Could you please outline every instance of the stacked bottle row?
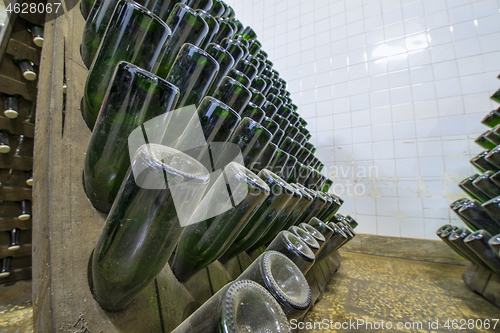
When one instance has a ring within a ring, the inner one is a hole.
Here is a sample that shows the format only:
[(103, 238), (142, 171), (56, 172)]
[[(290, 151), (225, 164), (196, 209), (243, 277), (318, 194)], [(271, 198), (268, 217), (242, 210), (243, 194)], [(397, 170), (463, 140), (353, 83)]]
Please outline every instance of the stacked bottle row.
[[(464, 198), (455, 201), (449, 206), (452, 210), (470, 229), (446, 225), (436, 231), (439, 237), (464, 258), (489, 269), (496, 273), (500, 272), (500, 261), (498, 248), (488, 246), (488, 240), (492, 240), (491, 244), (495, 244), (493, 240), (500, 237), (500, 108), (487, 114), (481, 122), (490, 129), (479, 136), (475, 141), (479, 145), (485, 150), (470, 160), (471, 164), (482, 174), (476, 174), (461, 181), (458, 185), (472, 199)], [(494, 101), (500, 103), (500, 90), (490, 97)], [(498, 236), (491, 237), (491, 233)]]

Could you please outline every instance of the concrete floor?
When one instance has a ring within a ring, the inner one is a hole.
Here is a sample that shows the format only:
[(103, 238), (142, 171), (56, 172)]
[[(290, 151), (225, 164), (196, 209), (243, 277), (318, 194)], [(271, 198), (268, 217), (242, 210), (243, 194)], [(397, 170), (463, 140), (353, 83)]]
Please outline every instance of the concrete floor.
[[(370, 255), (342, 252), (343, 261), (341, 267), (328, 286), (323, 297), (307, 315), (304, 322), (312, 324), (317, 321), (316, 329), (302, 329), (298, 332), (406, 332), (458, 332), (460, 330), (444, 328), (447, 319), (462, 319), (500, 319), (500, 310), (480, 296), (473, 293), (460, 279), (465, 266), (443, 264)], [(0, 285), (0, 333), (22, 333), (33, 332), (32, 323), (31, 281), (21, 281), (9, 286)], [(485, 329), (466, 328), (460, 332), (500, 332), (500, 322), (495, 329)], [(373, 331), (365, 325), (354, 327), (348, 325), (350, 320), (355, 324), (358, 319), (373, 323)], [(422, 323), (422, 327), (396, 329), (398, 323), (414, 324)], [(439, 328), (429, 328), (429, 321), (435, 322), (438, 320)], [(335, 329), (335, 323), (338, 327), (343, 323), (346, 328)], [(325, 324), (327, 320), (328, 327), (318, 327), (319, 323)], [(378, 324), (382, 325), (382, 321), (385, 329), (376, 329)], [(393, 325), (393, 329), (387, 329), (388, 321)]]

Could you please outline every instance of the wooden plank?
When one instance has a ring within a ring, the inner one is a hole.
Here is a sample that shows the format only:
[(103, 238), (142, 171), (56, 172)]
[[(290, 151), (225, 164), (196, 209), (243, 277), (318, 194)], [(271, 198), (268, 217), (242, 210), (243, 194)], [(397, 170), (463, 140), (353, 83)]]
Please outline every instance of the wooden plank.
[(15, 251), (10, 251), (6, 248), (9, 243), (4, 243), (2, 247), (0, 247), (0, 258), (11, 257), (20, 257), (31, 256), (32, 248), (31, 244), (25, 244), (20, 247), (19, 250)]
[(0, 168), (8, 169), (12, 169), (23, 170), (28, 171), (33, 169), (33, 157), (29, 157), (11, 156), (4, 154), (0, 154)]
[(200, 306), (208, 300), (212, 295), (211, 287), (208, 273), (208, 269), (202, 269), (196, 273), (187, 281), (182, 283), (182, 284), (192, 296), (196, 301), (198, 306)]
[(226, 284), (232, 280), (230, 276), (223, 266), (218, 260), (207, 267), (208, 271), (211, 288), (212, 293), (214, 294), (225, 286)]
[(230, 280), (235, 280), (242, 273), (238, 258), (234, 257), (225, 264), (223, 266), (230, 278)]
[(26, 184), (26, 180), (28, 179), (27, 173), (26, 171), (9, 169), (0, 169), (0, 182), (1, 182), (3, 186), (7, 186), (22, 187), (30, 189), (32, 188)]
[(25, 187), (2, 186), (0, 189), (0, 200), (13, 201), (31, 200), (32, 198), (32, 192), (31, 188)]
[(24, 268), (14, 269), (9, 276), (10, 277), (0, 279), (0, 283), (2, 284), (6, 284), (22, 280), (26, 280), (31, 279), (32, 273), (32, 269), (31, 267), (28, 267)]
[(254, 260), (251, 259), (249, 255), (245, 252), (243, 252), (237, 255), (240, 266), (242, 272), (246, 270), (252, 263)]
[(27, 118), (27, 113), (25, 117), (20, 115), (19, 117), (15, 119), (10, 119), (4, 116), (0, 116), (0, 129), (4, 129), (8, 131), (12, 134), (23, 135), (30, 138), (34, 138), (34, 133), (35, 129), (35, 125), (27, 122), (19, 121)]
[(32, 228), (32, 221), (31, 219), (22, 221), (16, 218), (2, 218), (4, 217), (0, 218), (0, 231), (9, 231), (15, 228), (18, 228), (22, 230), (31, 230)]

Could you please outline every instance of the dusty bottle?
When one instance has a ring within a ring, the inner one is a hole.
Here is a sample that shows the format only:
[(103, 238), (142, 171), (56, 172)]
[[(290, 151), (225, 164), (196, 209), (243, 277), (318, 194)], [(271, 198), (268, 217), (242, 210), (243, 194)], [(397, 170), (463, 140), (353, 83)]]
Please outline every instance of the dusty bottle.
[(287, 218), (282, 229), (287, 231), (291, 226), (296, 225), (300, 218), (311, 204), (313, 203), (314, 197), (304, 190), (295, 184), (290, 184), (295, 188), (296, 192), (300, 193), (301, 197), (297, 204), (294, 208), (292, 212)]
[(89, 72), (85, 86), (82, 109), (82, 115), (89, 128), (93, 128), (106, 95), (108, 87), (117, 64), (121, 61), (126, 61), (147, 71), (154, 72), (166, 49), (166, 44), (170, 41), (171, 31), (167, 25), (145, 8), (130, 0), (119, 0), (111, 20)]
[(461, 253), (465, 255), (467, 259), (479, 265), (487, 268), (487, 266), (468, 246), (464, 243), (464, 239), (472, 233), (471, 231), (465, 228), (460, 228), (455, 230), (448, 236), (448, 240), (451, 245), (458, 249)]
[(224, 263), (228, 261), (238, 254), (250, 248), (263, 237), (273, 224), (277, 216), (284, 208), (293, 196), (294, 189), (282, 179), (275, 174), (268, 170), (264, 169), (257, 174), (267, 185), (270, 189), (269, 196), (266, 198), (257, 211), (242, 230), (233, 243), (219, 260)]
[(23, 221), (28, 220), (31, 218), (31, 201), (27, 200), (23, 200), (19, 202), (19, 212), (18, 219)]
[(290, 328), (288, 320), (281, 307), (273, 296), (263, 287), (254, 281), (243, 280), (229, 283), (220, 290), (177, 327), (172, 333), (214, 333), (245, 332), (263, 332), (286, 333), (290, 333)]
[(313, 227), (321, 233), (325, 239), (325, 243), (329, 243), (328, 242), (333, 235), (334, 234), (334, 230), (329, 227), (326, 223), (315, 217), (312, 217), (308, 223), (308, 224)]
[(282, 177), (289, 180), (294, 171), (294, 168), (297, 162), (297, 160), (294, 156), (290, 155), (288, 159), (284, 165), (282, 170), (280, 173)]
[(284, 168), (286, 163), (290, 156), (289, 154), (280, 149), (277, 149), (267, 168), (277, 174), (281, 174)]
[(335, 223), (329, 221), (328, 225), (334, 232), (332, 236), (325, 246), (323, 250), (322, 249), (321, 254), (317, 260), (321, 260), (340, 248), (350, 239), (344, 231)]
[(80, 6), (81, 14), (86, 21), (96, 0), (82, 0), (80, 3)]
[(454, 231), (458, 229), (458, 227), (447, 224), (443, 226), (436, 231), (436, 235), (442, 239), (446, 244), (460, 256), (467, 260), (471, 260), (463, 253), (462, 253), (458, 247), (450, 242), (448, 238)]
[(306, 223), (302, 223), (297, 226), (303, 229), (307, 232), (317, 241), (320, 246), (320, 248), (317, 254), (318, 256), (326, 244), (326, 240), (324, 236), (316, 229), (310, 225)]
[(172, 148), (154, 144), (145, 144), (138, 149), (132, 165), (127, 174), (107, 219), (93, 253), (91, 261), (92, 290), (95, 298), (105, 311), (120, 311), (136, 296), (156, 278), (163, 268), (174, 249), (192, 208), (197, 206), (208, 184), (209, 176), (207, 169), (190, 157)]
[(496, 144), (490, 141), (486, 136), (486, 133), (487, 132), (483, 133), (475, 139), (475, 143), (479, 145), (485, 149), (490, 149), (490, 150), (496, 147)]
[(288, 229), (288, 231), (289, 231), (293, 234), (298, 237), (306, 243), (316, 256), (320, 249), (320, 246), (316, 240), (306, 231), (304, 229), (297, 226), (293, 226)]
[(492, 237), (488, 242), (490, 246), (495, 252), (496, 254), (500, 256), (500, 235), (496, 235)]
[(276, 251), (281, 253), (290, 259), (300, 270), (304, 274), (306, 274), (315, 262), (315, 254), (305, 242), (301, 239), (287, 230), (284, 230), (279, 233), (269, 245), (266, 249), (266, 251)]
[(473, 181), (479, 177), (480, 176), (476, 174), (463, 180), (458, 184), (459, 187), (468, 194), (474, 199), (475, 199), (482, 203), (489, 200), (489, 197), (481, 191), (477, 189), (477, 188), (473, 186)]
[(7, 250), (12, 252), (17, 251), (21, 248), (21, 245), (19, 239), (21, 230), (18, 228), (14, 228), (9, 232), (10, 236), (9, 247), (8, 245)]
[(493, 128), (499, 125), (500, 125), (500, 107), (499, 109), (491, 111), (488, 115), (485, 116), (481, 122), (483, 124), (491, 128)]
[(9, 277), (11, 272), (11, 267), (10, 269), (12, 257), (6, 257), (2, 259), (0, 259), (0, 279)]
[(314, 198), (312, 204), (307, 207), (303, 214), (294, 225), (298, 225), (302, 223), (307, 223), (312, 218), (317, 216), (318, 214), (327, 203), (327, 199), (322, 193), (308, 189), (299, 184), (299, 188), (300, 187)]
[(278, 149), (276, 145), (269, 143), (264, 149), (258, 159), (251, 165), (250, 170), (256, 173), (257, 173), (264, 169), (268, 166), (272, 159), (277, 149)]
[(301, 317), (309, 308), (311, 304), (311, 294), (308, 282), (299, 268), (286, 256), (279, 252), (271, 250), (272, 251), (266, 251), (262, 254), (238, 277), (237, 281), (246, 280), (251, 280), (258, 283), (268, 290), (279, 303), (288, 319), (296, 319)]
[[(117, 66), (106, 95), (104, 99), (104, 103), (92, 133), (85, 157), (84, 171), (83, 175), (85, 191), (90, 201), (96, 209), (105, 213), (109, 212), (116, 196), (131, 164), (131, 157), (129, 151), (129, 136), (141, 125), (151, 120), (156, 122), (155, 129), (165, 130), (168, 123), (168, 114), (173, 108), (178, 100), (179, 92), (177, 87), (158, 77), (138, 67), (126, 62), (120, 62)], [(158, 133), (148, 133), (153, 136)], [(148, 128), (148, 132), (152, 130)]]
[(14, 119), (18, 117), (19, 113), (19, 104), (21, 100), (21, 96), (19, 95), (12, 95), (2, 94), (4, 105), (4, 114), (7, 118)]
[(500, 171), (498, 167), (486, 160), (486, 156), (488, 155), (490, 151), (486, 150), (471, 159), (470, 162), (482, 173), (483, 173), (489, 170), (496, 172)]
[(478, 177), (472, 182), (473, 186), (488, 196), (490, 199), (495, 197), (500, 196), (500, 188), (495, 185), (490, 179), (490, 177), (494, 174), (492, 171), (488, 171)]
[(37, 73), (36, 73), (34, 68), (34, 64), (31, 60), (25, 59), (20, 58), (15, 56), (13, 59), (14, 63), (18, 66), (21, 71), (24, 78), (29, 81), (35, 81), (37, 78)]
[(489, 246), (488, 241), (492, 238), (490, 234), (485, 230), (479, 230), (469, 235), (464, 239), (464, 243), (488, 266), (491, 271), (500, 276), (500, 258), (498, 254)]
[[(223, 172), (217, 179), (191, 217), (192, 222), (183, 233), (171, 267), (173, 272), (180, 281), (187, 281), (193, 274), (217, 260), (223, 255), (252, 217), (269, 194), (270, 190), (266, 183), (248, 169), (235, 162), (231, 162), (225, 167)], [(230, 195), (227, 190), (229, 185), (231, 189)]]
[(490, 163), (499, 168), (500, 168), (500, 147), (497, 147), (489, 151), (489, 153), (485, 156), (485, 160)]
[(500, 197), (496, 197), (482, 204), (482, 206), (484, 209), (495, 222), (499, 225), (500, 225)]
[(217, 99), (221, 101), (233, 109), (236, 113), (240, 114), (245, 108), (250, 101), (252, 95), (250, 91), (244, 86), (240, 83), (229, 77), (224, 77), (212, 96)]
[(483, 229), (493, 234), (497, 234), (500, 233), (500, 225), (493, 219), (489, 215), (479, 202), (472, 200), (467, 203), (464, 203), (458, 212), (462, 216), (474, 227), (471, 229), (479, 230)]

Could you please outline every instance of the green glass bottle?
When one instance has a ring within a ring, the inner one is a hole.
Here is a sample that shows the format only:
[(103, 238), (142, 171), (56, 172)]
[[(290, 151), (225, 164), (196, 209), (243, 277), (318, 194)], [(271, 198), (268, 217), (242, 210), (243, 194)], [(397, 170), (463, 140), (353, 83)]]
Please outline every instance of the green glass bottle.
[[(480, 266), (487, 267), (485, 263), (463, 242), (465, 238), (473, 232), (465, 228), (460, 228), (452, 231), (447, 238), (445, 237), (441, 238), (451, 247), (455, 247), (457, 250), (459, 252), (465, 256), (467, 260), (475, 263)], [(443, 230), (442, 234), (445, 232)]]
[(490, 149), (490, 150), (496, 147), (496, 144), (487, 139), (486, 134), (485, 132), (475, 139), (475, 143), (479, 145), (485, 149)]
[(285, 134), (286, 136), (291, 138), (294, 139), (295, 139), (298, 133), (300, 133), (297, 127), (291, 125), (286, 129)]
[(296, 155), (298, 160), (302, 163), (306, 165), (308, 165), (306, 162), (308, 158), (312, 155), (305, 147), (301, 147), (299, 151), (298, 151)]
[(468, 194), (474, 199), (477, 200), (482, 203), (489, 200), (489, 197), (472, 185), (473, 181), (479, 177), (479, 176), (480, 175), (476, 174), (463, 180), (458, 184), (459, 187)]
[(487, 171), (475, 179), (472, 183), (473, 186), (482, 192), (490, 198), (494, 198), (498, 196), (500, 196), (500, 188), (495, 185), (490, 179), (490, 178), (494, 173), (491, 171)]
[(298, 142), (289, 137), (285, 137), (279, 146), (279, 148), (294, 156), (297, 155), (297, 154), (302, 147)]
[(274, 135), (272, 141), (275, 144), (279, 146), (284, 136), (284, 132), (280, 127)]
[(283, 117), (291, 122), (293, 122), (289, 119), (290, 115), (292, 115), (293, 111), (289, 108), (283, 104), (280, 108), (279, 108), (277, 113)]
[(177, 327), (172, 333), (208, 333), (253, 332), (263, 332), (286, 333), (290, 332), (290, 327), (289, 322), (282, 309), (276, 300), (264, 287), (253, 281), (244, 280), (229, 283), (220, 290)]
[(323, 235), (316, 229), (310, 225), (306, 223), (301, 223), (298, 227), (303, 229), (317, 241), (320, 246), (320, 248), (316, 254), (317, 255), (319, 255), (326, 244), (326, 241)]
[(105, 213), (109, 212), (126, 174), (130, 166), (131, 157), (129, 155), (128, 138), (137, 127), (158, 116), (165, 115), (163, 121), (167, 121), (167, 114), (175, 105), (179, 95), (179, 91), (177, 87), (142, 69), (126, 62), (120, 62), (111, 80), (110, 86), (90, 140), (85, 157), (84, 170), (83, 174), (85, 191), (90, 201), (97, 210)]
[(498, 103), (500, 103), (500, 89), (496, 91), (490, 98), (494, 101)]
[(462, 216), (458, 213), (460, 208), (465, 204), (469, 203), (470, 199), (463, 198), (455, 201), (450, 204), (450, 207), (453, 212), (470, 228), (474, 230), (475, 230), (475, 227), (471, 226), (469, 222)]
[[(185, 281), (200, 269), (204, 268), (221, 257), (253, 216), (269, 194), (270, 190), (266, 183), (249, 170), (237, 163), (231, 162), (225, 167), (223, 172), (208, 191), (204, 198), (191, 217), (195, 221), (202, 221), (187, 226), (180, 239), (171, 267), (176, 277), (181, 281)], [(214, 212), (215, 217), (206, 218), (208, 213)], [(231, 190), (228, 197), (228, 186)], [(219, 207), (225, 208), (221, 211), (214, 211), (221, 209)]]
[(247, 117), (259, 123), (265, 118), (265, 112), (259, 107), (251, 102), (250, 101), (240, 115), (243, 118)]
[(97, 0), (82, 0), (80, 3), (80, 7), (81, 13), (84, 19), (87, 20), (93, 6), (96, 1)]
[(117, 64), (121, 61), (126, 61), (146, 70), (154, 73), (170, 39), (171, 31), (168, 26), (148, 10), (132, 1), (126, 0), (119, 0), (87, 77), (82, 104), (82, 115), (89, 128), (93, 128), (106, 94), (108, 86)]
[(321, 233), (325, 239), (325, 246), (334, 234), (334, 230), (329, 227), (326, 223), (319, 219), (315, 217), (313, 217), (308, 223), (309, 225), (313, 227)]
[[(249, 54), (255, 57), (258, 55), (262, 47), (262, 44), (256, 39), (254, 39), (249, 41)], [(265, 67), (265, 61), (263, 61), (259, 68), (261, 74)]]
[(157, 75), (164, 78), (168, 75), (179, 52), (184, 44), (188, 43), (198, 47), (209, 33), (209, 26), (201, 16), (194, 10), (182, 3), (178, 3), (174, 7), (166, 22), (172, 32), (172, 37), (167, 46), (167, 49), (156, 72)]
[(38, 77), (36, 72), (35, 71), (34, 66), (35, 66), (33, 62), (32, 61), (28, 59), (24, 59), (14, 56), (13, 59), (14, 63), (18, 66), (22, 73), (22, 75), (26, 80), (31, 81), (35, 81)]
[(290, 121), (291, 125), (298, 128), (300, 124), (299, 119), (299, 118), (288, 106), (284, 105), (284, 107), (291, 111), (290, 115), (288, 115), (287, 119)]
[(304, 213), (314, 202), (314, 197), (302, 188), (296, 184), (290, 184), (302, 197), (295, 207), (290, 215), (287, 219), (284, 224), (283, 230), (288, 230), (290, 227), (298, 224), (299, 220)]
[(304, 184), (307, 188), (315, 190), (318, 190), (318, 186), (317, 186), (321, 179), (322, 174), (312, 168), (310, 168), (311, 170), (311, 172), (309, 176), (306, 180)]
[(279, 97), (282, 102), (283, 105), (285, 102), (283, 98), (281, 97), (280, 96), (280, 90), (278, 89), (274, 86), (272, 86), (269, 90), (268, 94), (272, 94), (278, 97)]
[(241, 72), (247, 76), (250, 80), (251, 81), (254, 79), (257, 74), (258, 70), (252, 63), (245, 59), (242, 59), (236, 64), (235, 69)]
[(0, 153), (5, 154), (9, 153), (11, 149), (10, 145), (9, 134), (7, 130), (0, 130)]
[(246, 88), (248, 89), (250, 87), (251, 81), (248, 77), (241, 72), (233, 68), (228, 72), (227, 77), (229, 77), (235, 80), (240, 83)]
[(233, 8), (231, 6), (227, 5), (226, 4), (226, 9), (223, 15), (230, 18), (234, 18), (235, 16), (235, 12)]
[(279, 125), (276, 122), (271, 119), (267, 117), (266, 117), (260, 122), (262, 126), (263, 126), (274, 136), (279, 129)]
[[(108, 25), (118, 2), (118, 0), (111, 0), (107, 1), (101, 0), (95, 0), (95, 6), (91, 7), (90, 13), (84, 27), (82, 39), (81, 50), (82, 60), (86, 67), (90, 68)], [(84, 2), (86, 1), (82, 1), (82, 7)]]
[(275, 153), (278, 148), (277, 146), (271, 143), (269, 143), (264, 149), (261, 154), (255, 162), (251, 165), (250, 169), (255, 173), (257, 173), (266, 168), (269, 164), (274, 156)]
[(212, 58), (216, 60), (219, 65), (219, 70), (211, 86), (207, 95), (212, 96), (215, 91), (220, 84), (223, 78), (227, 75), (229, 71), (232, 67), (234, 63), (234, 60), (231, 54), (225, 49), (221, 46), (215, 43), (211, 43), (204, 49)]
[(317, 216), (318, 214), (327, 203), (326, 197), (322, 193), (312, 190), (306, 188), (299, 184), (300, 187), (314, 198), (312, 204), (308, 206), (304, 212), (296, 222), (295, 225), (299, 225), (301, 223), (306, 223), (312, 218)]
[(256, 39), (257, 38), (257, 34), (255, 32), (251, 27), (248, 26), (243, 30), (242, 35), (243, 37), (248, 40)]
[(223, 15), (225, 11), (225, 6), (224, 6), (222, 1), (220, 0), (213, 0), (212, 6), (211, 7), (208, 11), (208, 13), (214, 17), (219, 17)]
[(497, 109), (492, 111), (485, 116), (481, 122), (483, 124), (491, 128), (493, 128), (499, 125), (500, 125), (500, 108)]
[(268, 93), (267, 97), (266, 97), (268, 101), (269, 101), (276, 106), (276, 107), (279, 111), (279, 108), (283, 105), (283, 101), (278, 97), (275, 95), (271, 93)]
[(208, 185), (209, 173), (201, 164), (183, 153), (168, 147), (154, 144), (145, 144), (138, 149), (133, 164), (128, 172), (106, 221), (91, 258), (91, 289), (95, 299), (104, 310), (114, 312), (123, 310), (130, 302), (154, 280), (164, 267), (173, 251), (183, 229), (179, 216), (183, 212), (190, 211), (190, 207), (196, 207)]
[(259, 55), (263, 57), (265, 62), (266, 60), (267, 62), (268, 56), (267, 52), (265, 52), (265, 51), (261, 49), (259, 52)]
[(485, 156), (485, 160), (490, 163), (494, 165), (495, 167), (500, 168), (500, 147), (497, 147), (489, 151), (489, 153)]
[(234, 62), (233, 66), (241, 59), (242, 59), (244, 54), (244, 50), (233, 40), (228, 38), (224, 38), (221, 42), (217, 43), (219, 44), (231, 54), (234, 60)]
[(500, 234), (500, 225), (497, 221), (493, 219), (479, 202), (475, 200), (471, 200), (470, 202), (464, 203), (458, 212), (461, 216), (465, 218), (471, 225), (473, 230), (479, 230), (483, 229), (493, 234)]
[[(139, 3), (143, 5), (156, 15), (163, 21), (166, 21), (172, 12), (174, 7), (178, 3), (186, 3), (186, 0), (139, 0)], [(187, 5), (194, 9), (199, 7), (194, 7)]]
[(252, 97), (250, 101), (251, 102), (260, 108), (261, 108), (266, 101), (265, 96), (263, 95), (257, 90), (251, 87), (248, 89), (251, 91), (252, 95)]
[(207, 53), (194, 45), (187, 43), (183, 45), (174, 61), (170, 71), (165, 79), (179, 88), (180, 94), (179, 99), (175, 108), (180, 108), (185, 106), (194, 105), (198, 106), (207, 93), (215, 78), (219, 69), (218, 62)]
[(328, 193), (330, 189), (333, 185), (333, 180), (329, 179), (326, 179), (325, 184), (324, 182), (322, 189), (320, 190), (324, 193)]
[(267, 185), (270, 189), (269, 196), (266, 198), (257, 211), (242, 230), (233, 243), (219, 260), (223, 263), (225, 263), (237, 255), (253, 246), (269, 229), (280, 212), (292, 198), (294, 192), (293, 188), (277, 175), (268, 170), (264, 169), (257, 174)]
[(255, 163), (262, 152), (271, 140), (272, 135), (265, 127), (249, 118), (243, 118), (240, 122), (232, 135), (227, 142), (238, 145), (241, 151), (244, 163), (244, 165), (248, 167)]
[(496, 184), (496, 185), (500, 187), (500, 171), (498, 172), (497, 172), (491, 176), (490, 177), (491, 181)]
[[(484, 230), (479, 230), (469, 235), (464, 239), (464, 243), (488, 266), (490, 271), (494, 272), (496, 275), (500, 275), (500, 258), (499, 254), (494, 251), (488, 243), (492, 237), (488, 231)], [(496, 101), (500, 103), (500, 96), (498, 96)], [(500, 95), (500, 92), (497, 93)]]
[(303, 274), (307, 273), (313, 265), (315, 261), (315, 255), (309, 247), (304, 241), (287, 230), (284, 230), (279, 233), (266, 249), (266, 251), (276, 251), (286, 256), (300, 269)]
[(484, 209), (495, 222), (500, 225), (500, 214), (499, 216), (500, 210), (500, 197), (496, 197), (482, 204), (482, 206)]
[(277, 114), (275, 114), (272, 119), (277, 123), (279, 124), (280, 128), (281, 129), (286, 132), (286, 130), (290, 124), (288, 120)]
[(500, 143), (500, 137), (494, 130), (490, 130), (484, 133), (485, 138), (496, 145), (499, 145)]
[(294, 139), (296, 141), (301, 145), (304, 146), (306, 143), (307, 142), (305, 137), (300, 131), (299, 129), (299, 133), (297, 133)]
[(12, 95), (2, 94), (2, 98), (4, 103), (4, 109), (3, 113), (6, 117), (10, 119), (14, 119), (18, 117), (19, 113), (19, 104), (22, 98), (21, 95)]
[(251, 86), (253, 88), (257, 90), (263, 94), (265, 96), (263, 93), (263, 91), (265, 91), (267, 84), (267, 83), (263, 78), (262, 76), (256, 76), (256, 78), (252, 81)]
[[(234, 33), (233, 27), (228, 20), (224, 20), (223, 18), (214, 16), (217, 20), (219, 25), (219, 29), (217, 34), (213, 37), (212, 42), (219, 44), (222, 46), (225, 46), (222, 44), (225, 39), (229, 40), (233, 37)], [(243, 56), (244, 52), (245, 51), (241, 50), (242, 54), (241, 58)], [(235, 60), (236, 62), (236, 57)]]
[(10, 276), (11, 272), (11, 265), (12, 257), (6, 257), (2, 259), (0, 259), (0, 279), (6, 278)]
[(273, 118), (277, 111), (277, 109), (273, 104), (266, 100), (262, 106), (262, 108), (265, 112), (267, 117), (271, 119)]
[(314, 154), (316, 151), (316, 149), (312, 143), (308, 142), (306, 142), (304, 146), (307, 148), (305, 149), (307, 149)]
[(236, 26), (237, 28), (235, 34), (241, 34), (241, 33), (244, 29), (244, 27), (240, 20), (237, 20), (239, 19), (232, 17), (234, 18), (230, 18), (231, 22), (233, 22)]
[(350, 239), (346, 233), (334, 223), (330, 222), (328, 225), (334, 232), (333, 236), (329, 240), (317, 260), (321, 260), (340, 248)]
[(305, 230), (304, 229), (294, 225), (287, 230), (292, 233), (297, 237), (298, 237), (306, 243), (316, 256), (320, 250), (320, 246), (316, 240)]
[(212, 96), (226, 104), (239, 114), (243, 111), (249, 102), (252, 96), (250, 91), (240, 83), (229, 77), (224, 77)]
[(219, 29), (219, 25), (218, 21), (204, 10), (200, 9), (196, 9), (196, 11), (201, 18), (206, 22), (209, 28), (209, 30), (203, 41), (200, 45), (200, 48), (206, 50), (208, 46), (212, 41), (216, 34), (218, 33)]
[(290, 155), (283, 151), (279, 149), (277, 149), (267, 168), (268, 169), (277, 174), (281, 174), (283, 169), (284, 168), (286, 163), (290, 156)]
[(200, 9), (204, 11), (207, 11), (211, 9), (213, 4), (213, 1), (211, 0), (185, 0), (185, 4), (193, 9)]

